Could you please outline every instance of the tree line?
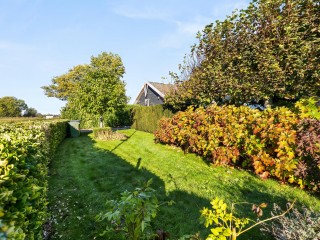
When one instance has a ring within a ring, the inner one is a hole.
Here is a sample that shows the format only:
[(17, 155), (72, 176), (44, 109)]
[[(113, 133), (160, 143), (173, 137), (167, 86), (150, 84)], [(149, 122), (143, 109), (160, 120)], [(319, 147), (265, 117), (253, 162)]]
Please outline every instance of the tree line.
[(12, 96), (5, 96), (1, 98), (0, 99), (0, 117), (37, 117), (42, 115), (40, 114), (39, 114), (35, 108), (29, 107), (28, 106), (25, 102), (25, 101)]

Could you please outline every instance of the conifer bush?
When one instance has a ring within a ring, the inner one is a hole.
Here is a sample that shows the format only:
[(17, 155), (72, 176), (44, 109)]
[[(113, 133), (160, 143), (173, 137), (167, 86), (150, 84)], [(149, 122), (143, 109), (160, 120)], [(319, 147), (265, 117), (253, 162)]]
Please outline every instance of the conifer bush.
[(131, 112), (132, 116), (132, 121), (131, 128), (142, 131), (153, 133), (157, 128), (159, 120), (163, 117), (172, 117), (173, 113), (168, 109), (164, 108), (164, 105), (147, 106), (133, 105), (132, 108)]

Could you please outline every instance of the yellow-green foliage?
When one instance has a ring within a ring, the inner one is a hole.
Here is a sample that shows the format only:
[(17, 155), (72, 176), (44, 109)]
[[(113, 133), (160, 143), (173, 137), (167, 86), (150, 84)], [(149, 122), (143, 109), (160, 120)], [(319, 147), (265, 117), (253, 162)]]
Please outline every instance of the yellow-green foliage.
[(216, 226), (211, 228), (211, 235), (210, 233), (206, 240), (227, 240), (231, 235), (234, 240), (242, 230), (249, 222), (250, 219), (246, 218), (239, 218), (234, 215), (232, 211), (229, 212), (227, 209), (227, 205), (222, 199), (216, 198), (210, 202), (213, 209), (203, 208), (201, 211), (201, 217), (204, 222), (206, 228), (214, 224)]
[[(303, 120), (296, 114), (286, 108), (268, 109), (264, 111), (255, 110), (245, 106), (237, 107), (231, 105), (227, 106), (223, 106), (211, 105), (205, 109), (201, 107), (197, 109), (189, 108), (184, 112), (179, 112), (170, 119), (163, 119), (160, 121), (159, 128), (155, 133), (155, 141), (159, 142), (176, 145), (187, 151), (194, 152), (205, 157), (216, 165), (235, 165), (253, 169), (260, 177), (265, 178), (273, 176), (282, 181), (286, 181), (299, 184), (302, 188), (307, 187), (317, 190), (320, 188), (320, 183), (319, 172), (320, 162), (318, 157), (320, 152), (320, 131), (320, 123), (316, 120), (311, 121)], [(304, 142), (308, 142), (309, 147), (305, 149), (300, 146)], [(314, 137), (311, 139), (306, 136), (308, 132)]]
[(42, 227), (46, 217), (46, 211), (47, 173), (48, 171), (47, 166), (55, 150), (59, 144), (66, 136), (66, 121), (41, 121), (33, 122), (19, 122), (7, 124), (0, 124), (0, 224), (0, 237), (7, 239), (41, 239)]
[(204, 208), (201, 211), (201, 219), (204, 223), (206, 228), (213, 225), (210, 230), (211, 232), (205, 240), (236, 240), (238, 236), (251, 229), (266, 222), (283, 216), (291, 210), (294, 204), (294, 201), (291, 205), (286, 211), (278, 215), (262, 220), (257, 221), (247, 218), (239, 218), (235, 216), (234, 209), (235, 205), (240, 204), (247, 204), (252, 205), (251, 209), (257, 216), (259, 219), (263, 214), (263, 208), (267, 207), (267, 203), (262, 203), (258, 205), (246, 202), (237, 203), (233, 203), (230, 210), (227, 209), (227, 205), (222, 199), (216, 198), (210, 202), (212, 209)]
[(311, 98), (303, 99), (299, 100), (295, 105), (295, 107), (298, 111), (301, 117), (306, 118), (313, 118), (319, 120), (320, 120), (320, 97), (309, 97)]

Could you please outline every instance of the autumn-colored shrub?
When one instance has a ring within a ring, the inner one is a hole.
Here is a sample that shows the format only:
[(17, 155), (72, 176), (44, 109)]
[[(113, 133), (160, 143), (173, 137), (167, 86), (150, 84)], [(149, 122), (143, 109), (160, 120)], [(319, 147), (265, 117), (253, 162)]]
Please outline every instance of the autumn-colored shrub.
[(214, 104), (205, 108), (202, 107), (195, 109), (191, 107), (184, 112), (179, 112), (170, 119), (168, 118), (162, 119), (159, 124), (159, 128), (155, 133), (155, 141), (163, 143), (170, 144), (180, 147), (186, 151), (196, 153), (211, 161), (215, 165), (234, 165), (252, 169), (257, 174), (264, 179), (271, 176), (285, 182), (295, 183), (301, 186), (315, 189), (319, 188), (320, 174), (319, 168), (320, 164), (320, 122), (314, 119), (308, 119), (300, 118), (299, 115), (286, 108), (269, 109), (261, 111), (244, 106), (237, 107), (233, 106), (218, 106)]
[[(247, 111), (259, 112), (246, 107), (237, 108), (230, 106), (220, 107), (213, 105), (206, 109), (201, 107), (197, 109), (189, 108), (184, 112), (179, 112), (170, 119), (166, 118), (161, 120), (159, 126), (159, 130), (155, 132), (156, 141), (169, 144), (173, 144), (182, 148), (186, 151), (194, 152), (212, 160), (216, 165), (234, 163), (238, 161), (240, 157), (240, 152), (243, 147), (246, 130), (245, 127), (248, 120), (246, 117)], [(235, 120), (239, 118), (239, 122)]]
[(258, 118), (257, 116), (250, 125), (246, 125), (249, 133), (245, 149), (246, 155), (251, 159), (256, 174), (258, 174), (264, 178), (268, 177), (269, 175), (274, 176), (283, 181), (284, 181), (294, 174), (292, 173), (296, 167), (297, 163), (296, 155), (294, 151), (295, 147), (296, 131), (296, 126), (298, 122), (297, 116), (289, 110), (285, 108), (279, 108), (275, 109), (268, 109), (262, 112)]

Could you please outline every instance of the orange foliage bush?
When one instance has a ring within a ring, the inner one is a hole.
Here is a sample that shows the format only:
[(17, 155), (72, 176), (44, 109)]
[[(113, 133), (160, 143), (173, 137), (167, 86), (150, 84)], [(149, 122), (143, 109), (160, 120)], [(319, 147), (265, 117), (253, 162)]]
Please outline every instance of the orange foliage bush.
[[(263, 178), (271, 176), (275, 177), (284, 182), (297, 183), (302, 187), (309, 186), (312, 180), (312, 188), (316, 190), (320, 188), (319, 180), (313, 178), (307, 177), (308, 171), (301, 171), (302, 161), (304, 165), (313, 163), (313, 171), (318, 171), (314, 166), (319, 166), (318, 157), (310, 160), (310, 154), (308, 154), (308, 161), (306, 161), (304, 156), (301, 152), (301, 147), (297, 148), (298, 136), (307, 134), (304, 128), (298, 127), (301, 120), (298, 115), (286, 108), (268, 109), (264, 111), (255, 110), (248, 107), (223, 106), (211, 105), (205, 109), (201, 107), (197, 109), (189, 108), (184, 112), (179, 112), (171, 118), (165, 118), (159, 121), (159, 129), (155, 131), (155, 141), (180, 147), (187, 152), (193, 152), (205, 157), (215, 165), (234, 165), (253, 169), (256, 174)], [(318, 144), (320, 136), (313, 133), (313, 145)], [(308, 127), (308, 131), (312, 128)]]

